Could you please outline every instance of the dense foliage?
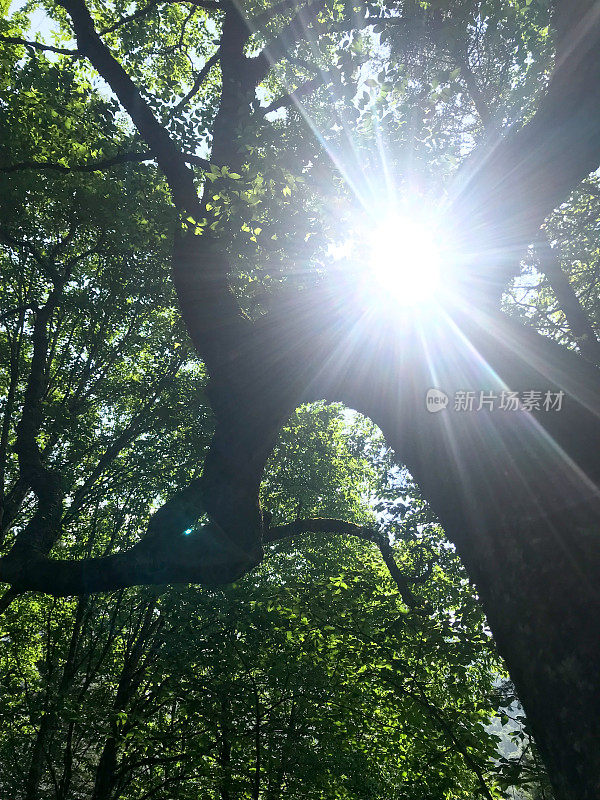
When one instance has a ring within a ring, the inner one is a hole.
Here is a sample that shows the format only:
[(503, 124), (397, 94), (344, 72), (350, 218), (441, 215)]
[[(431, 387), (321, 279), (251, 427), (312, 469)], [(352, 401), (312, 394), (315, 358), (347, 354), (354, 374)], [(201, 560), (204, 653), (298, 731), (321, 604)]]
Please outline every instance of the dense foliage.
[[(299, 551), (290, 543), (278, 544), (264, 569), (224, 590), (162, 588), (59, 601), (41, 597), (17, 599), (6, 612), (2, 626), (3, 724), (0, 783), (8, 796), (45, 798), (236, 797), (395, 798), (503, 796), (502, 787), (540, 779), (537, 768), (532, 775), (518, 749), (503, 761), (489, 725), (495, 711), (511, 703), (497, 691), (503, 671), (472, 588), (448, 542), (409, 481), (392, 466), (376, 431), (356, 418), (350, 426), (338, 407), (305, 407), (283, 431), (268, 477), (265, 501), (278, 515), (293, 498), (308, 514), (345, 511), (361, 521), (373, 516), (366, 501), (376, 491), (380, 496), (379, 510), (396, 542), (395, 553), (419, 600), (413, 609), (406, 606), (377, 549), (368, 542), (313, 539)], [(94, 507), (80, 528), (98, 530), (96, 542), (114, 509)], [(135, 497), (121, 507), (122, 516), (135, 515)], [(398, 483), (404, 486), (404, 503), (396, 503)], [(348, 489), (341, 499), (335, 490), (346, 479)], [(83, 535), (74, 548), (83, 550), (90, 546)]]

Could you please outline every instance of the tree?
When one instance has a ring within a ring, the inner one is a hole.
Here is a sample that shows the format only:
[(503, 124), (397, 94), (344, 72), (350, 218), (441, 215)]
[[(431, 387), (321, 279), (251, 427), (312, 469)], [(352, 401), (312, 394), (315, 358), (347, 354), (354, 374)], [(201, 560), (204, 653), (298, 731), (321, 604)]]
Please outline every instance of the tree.
[[(84, 159), (76, 136), (67, 156), (55, 132), (41, 144), (32, 136), (23, 158), (10, 140), (4, 148), (6, 193), (33, 171), (37, 178), (52, 171), (80, 176), (132, 162), (155, 160), (180, 219), (173, 241), (172, 278), (190, 340), (211, 378), (207, 388), (216, 426), (199, 476), (178, 490), (149, 518), (146, 535), (125, 550), (78, 560), (56, 558), (65, 496), (58, 471), (46, 463), (39, 443), (44, 371), (49, 357), (48, 325), (70, 276), (52, 261), (71, 242), (67, 211), (53, 239), (36, 248), (30, 233), (3, 232), (12, 260), (25, 251), (44, 270), (49, 289), (44, 305), (35, 308), (29, 376), (14, 441), (19, 473), (9, 499), (30, 497), (35, 509), (0, 562), (0, 577), (16, 591), (35, 590), (64, 596), (159, 582), (229, 583), (262, 562), (264, 545), (291, 531), (358, 532), (333, 519), (274, 525), (258, 504), (262, 474), (281, 426), (300, 403), (325, 399), (341, 401), (372, 419), (419, 484), (476, 583), (497, 644), (508, 665), (559, 798), (594, 798), (600, 789), (598, 676), (600, 664), (598, 637), (598, 347), (593, 328), (549, 250), (541, 248), (540, 263), (564, 313), (579, 353), (560, 345), (500, 310), (502, 292), (546, 217), (596, 168), (600, 159), (599, 62), (596, 56), (600, 21), (594, 2), (420, 4), (279, 3), (269, 9), (203, 0), (188, 4), (149, 4), (132, 11), (63, 0), (50, 12), (76, 48), (25, 41), (19, 16), (3, 37), (11, 53), (69, 77), (79, 114), (98, 100), (85, 101), (84, 57), (110, 88), (132, 123), (118, 125), (112, 108), (113, 131), (91, 131)], [(386, 96), (397, 89), (403, 100), (385, 132), (407, 145), (398, 129), (408, 123), (421, 170), (431, 166), (439, 185), (446, 178), (456, 257), (446, 270), (447, 298), (433, 320), (403, 313), (360, 290), (358, 273), (311, 270), (285, 282), (288, 262), (307, 264), (327, 233), (324, 199), (337, 185), (301, 115), (290, 110), (289, 124), (264, 115), (308, 98), (313, 128), (335, 127), (328, 146), (351, 183), (362, 154), (345, 154), (339, 146), (354, 123), (379, 121)], [(509, 413), (427, 413), (423, 397), (433, 385), (452, 395), (459, 391), (565, 393), (560, 413), (533, 407)], [(390, 41), (390, 61), (372, 82), (382, 90), (362, 115), (352, 78), (383, 55), (369, 50), (373, 35)], [(446, 98), (467, 95), (481, 123), (467, 134), (479, 144), (452, 176), (448, 165), (466, 149), (460, 104), (431, 99), (432, 72), (441, 73)], [(448, 138), (446, 174), (434, 141), (442, 128)], [(210, 164), (198, 149), (200, 139), (210, 140)], [(339, 102), (317, 103), (330, 86)], [(185, 59), (187, 47), (204, 60)], [(256, 88), (271, 102), (261, 107)]]

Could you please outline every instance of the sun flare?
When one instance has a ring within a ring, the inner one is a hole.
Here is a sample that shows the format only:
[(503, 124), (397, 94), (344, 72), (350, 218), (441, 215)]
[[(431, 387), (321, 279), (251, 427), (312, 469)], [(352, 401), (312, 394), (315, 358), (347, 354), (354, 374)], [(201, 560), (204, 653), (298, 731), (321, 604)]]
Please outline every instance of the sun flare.
[(417, 305), (430, 300), (434, 297), (439, 286), (441, 273), (441, 250), (435, 230), (423, 221), (395, 214), (387, 216), (384, 221), (376, 225), (371, 232), (369, 267), (380, 288), (391, 295), (394, 300), (405, 305)]

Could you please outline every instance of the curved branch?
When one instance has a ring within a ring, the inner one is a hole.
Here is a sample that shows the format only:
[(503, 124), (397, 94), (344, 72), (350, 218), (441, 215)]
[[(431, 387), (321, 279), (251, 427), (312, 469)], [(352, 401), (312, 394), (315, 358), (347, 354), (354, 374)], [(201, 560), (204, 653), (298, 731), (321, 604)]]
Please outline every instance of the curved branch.
[(308, 29), (316, 20), (319, 15), (324, 9), (326, 0), (314, 0), (299, 9), (297, 14), (289, 21), (255, 58), (248, 59), (248, 68), (254, 86), (266, 78), (270, 70), (271, 66), (287, 56), (296, 44), (306, 38)]
[(205, 63), (197, 75), (192, 86), (186, 95), (173, 107), (169, 113), (169, 119), (173, 116), (191, 100), (198, 92), (212, 69), (220, 60), (220, 50), (218, 49)]
[(249, 21), (249, 25), (252, 30), (256, 31), (263, 27), (273, 19), (277, 15), (290, 11), (298, 11), (301, 6), (294, 0), (281, 0), (278, 3), (250, 18)]
[[(39, 557), (20, 562), (13, 552), (0, 560), (0, 581), (11, 583), (10, 598), (24, 591), (41, 591), (56, 596), (89, 594), (94, 592), (114, 590), (136, 585), (195, 583), (212, 586), (231, 582), (258, 563), (252, 555), (238, 547), (215, 524), (208, 524), (195, 531), (190, 530), (204, 510), (201, 481), (197, 481), (179, 493), (154, 514), (150, 522), (146, 538), (126, 551), (105, 557), (77, 560), (61, 560)], [(373, 529), (337, 519), (317, 518), (301, 520), (265, 529), (264, 543), (271, 543), (309, 533), (352, 536), (374, 543), (378, 548), (404, 603), (410, 608), (415, 608), (416, 599), (394, 558), (393, 550), (386, 536)]]
[(416, 599), (406, 579), (401, 572), (395, 560), (393, 550), (387, 537), (375, 529), (336, 519), (327, 518), (300, 519), (294, 522), (267, 528), (263, 537), (264, 543), (270, 543), (310, 533), (316, 533), (347, 536), (353, 536), (376, 544), (379, 549), (390, 574), (405, 604), (410, 608), (414, 608), (416, 604)]
[(279, 110), (277, 109), (293, 106), (298, 106), (303, 98), (309, 96), (318, 89), (324, 85), (330, 80), (330, 76), (328, 72), (321, 72), (320, 74), (305, 82), (295, 89), (286, 94), (275, 99), (266, 107), (260, 110), (263, 114), (267, 114)]
[(116, 22), (109, 26), (99, 31), (100, 35), (104, 35), (113, 32), (123, 26), (135, 20), (142, 18), (150, 11), (160, 4), (161, 0), (151, 0), (147, 4), (141, 8), (138, 8), (130, 14), (123, 17)]

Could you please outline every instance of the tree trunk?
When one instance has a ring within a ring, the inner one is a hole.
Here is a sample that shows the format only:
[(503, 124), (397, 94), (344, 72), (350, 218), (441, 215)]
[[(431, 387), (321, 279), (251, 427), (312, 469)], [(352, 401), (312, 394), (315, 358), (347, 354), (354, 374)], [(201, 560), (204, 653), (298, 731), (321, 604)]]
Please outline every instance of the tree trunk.
[[(498, 647), (508, 666), (549, 773), (558, 800), (596, 800), (600, 795), (600, 538), (600, 497), (597, 486), (600, 473), (600, 410), (597, 372), (582, 359), (498, 317), (484, 324), (462, 319), (455, 325), (443, 325), (403, 340), (403, 364), (355, 363), (361, 381), (352, 380), (337, 394), (378, 422), (398, 458), (407, 465), (442, 522), (476, 584)], [(453, 398), (460, 390), (501, 394), (506, 388), (523, 393), (565, 390), (561, 410), (536, 411), (489, 409), (454, 411)], [(448, 407), (433, 414), (425, 408), (426, 391), (434, 386), (448, 394)], [(394, 350), (389, 336), (381, 358), (389, 359)], [(390, 392), (390, 375), (400, 376), (396, 389)]]
[(53, 708), (45, 712), (40, 722), (31, 756), (29, 768), (25, 782), (25, 792), (24, 796), (25, 800), (38, 800), (40, 783), (41, 783), (44, 772), (48, 738), (54, 729), (56, 718)]
[(220, 702), (221, 718), (221, 723), (219, 731), (218, 754), (218, 762), (220, 767), (219, 784), (219, 793), (221, 800), (230, 800), (231, 796), (230, 792), (232, 772), (231, 757), (231, 742), (229, 737), (231, 720), (230, 719), (230, 706), (229, 699), (226, 694), (222, 694)]
[(114, 727), (105, 743), (97, 766), (92, 800), (110, 800), (114, 787), (116, 779), (117, 759), (117, 733)]
[[(25, 800), (37, 800), (40, 793), (40, 784), (43, 776), (45, 760), (48, 755), (48, 743), (56, 729), (63, 702), (70, 688), (76, 671), (75, 664), (75, 659), (82, 626), (88, 603), (88, 597), (80, 597), (77, 603), (70, 640), (69, 647), (58, 686), (55, 693), (51, 685), (47, 687), (48, 696), (46, 706), (36, 736), (29, 768), (25, 783)], [(51, 647), (48, 641), (46, 647), (47, 651)], [(51, 681), (53, 677), (49, 675), (47, 680)]]
[[(600, 797), (600, 639), (598, 632), (600, 605), (598, 594), (598, 525), (590, 526), (591, 511), (598, 520), (600, 507), (570, 508), (551, 517), (525, 520), (508, 530), (500, 526), (484, 531), (469, 531), (459, 549), (476, 574), (478, 587), (499, 649), (507, 663), (549, 773), (557, 796), (562, 800), (590, 800)], [(487, 538), (488, 562), (482, 564), (481, 541)]]
[[(492, 630), (519, 693), (559, 800), (597, 800), (600, 793), (600, 639), (597, 635), (600, 599), (597, 581), (600, 574), (600, 373), (591, 363), (496, 312), (448, 308), (439, 314), (395, 316), (352, 308), (365, 300), (338, 292), (319, 306), (320, 319), (327, 318), (330, 332), (307, 325), (302, 310), (287, 309), (285, 335), (279, 326), (276, 346), (265, 341), (262, 352), (279, 352), (283, 363), (296, 363), (295, 382), (304, 386), (303, 400), (338, 400), (370, 417), (382, 430), (401, 463), (406, 464), (456, 546), (472, 579), (476, 582)], [(537, 393), (540, 409), (501, 409), (502, 392), (513, 391), (522, 399)], [(435, 387), (448, 397), (448, 407), (431, 414), (426, 405), (427, 391)], [(468, 390), (475, 394), (472, 410), (455, 410), (455, 399)], [(544, 410), (546, 391), (561, 397), (560, 408)], [(496, 397), (493, 410), (480, 402), (484, 398)], [(313, 364), (328, 365), (315, 377)]]
[(112, 708), (115, 716), (112, 722), (97, 765), (92, 800), (112, 800), (117, 783), (119, 760), (119, 748), (124, 738), (124, 728), (116, 715), (126, 711), (139, 688), (149, 664), (160, 644), (156, 635), (162, 625), (161, 619), (154, 617), (156, 599), (146, 605), (137, 637), (126, 654)]

